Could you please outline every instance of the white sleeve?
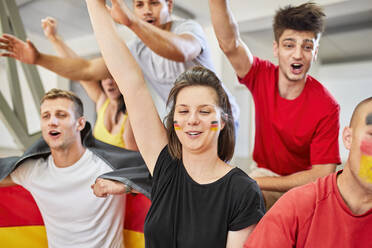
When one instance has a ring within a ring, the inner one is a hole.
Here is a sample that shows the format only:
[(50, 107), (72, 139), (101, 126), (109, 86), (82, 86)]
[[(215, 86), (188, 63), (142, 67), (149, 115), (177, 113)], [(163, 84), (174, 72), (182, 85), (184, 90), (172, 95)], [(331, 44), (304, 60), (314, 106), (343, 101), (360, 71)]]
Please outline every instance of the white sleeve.
[(205, 50), (205, 49), (207, 45), (205, 34), (200, 24), (192, 20), (186, 20), (181, 23), (174, 29), (174, 33), (179, 34), (189, 34), (199, 41), (202, 51)]
[(29, 183), (31, 180), (32, 172), (36, 165), (38, 161), (38, 159), (27, 159), (27, 160), (20, 164), (10, 175), (11, 178), (13, 182), (26, 188), (26, 187)]

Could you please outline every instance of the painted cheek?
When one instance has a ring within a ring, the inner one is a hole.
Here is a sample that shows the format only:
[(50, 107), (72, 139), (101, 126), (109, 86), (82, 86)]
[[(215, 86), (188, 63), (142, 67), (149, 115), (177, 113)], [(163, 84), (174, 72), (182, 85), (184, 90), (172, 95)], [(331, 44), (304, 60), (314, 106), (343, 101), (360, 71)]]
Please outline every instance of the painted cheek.
[(372, 184), (372, 142), (370, 141), (363, 140), (361, 145), (360, 149), (362, 153), (360, 162), (359, 175), (365, 182), (370, 183)]
[(177, 130), (181, 130), (181, 128), (176, 120), (175, 122), (174, 120), (174, 128), (177, 132)]
[(211, 123), (210, 130), (214, 131), (218, 131), (218, 121), (212, 121)]

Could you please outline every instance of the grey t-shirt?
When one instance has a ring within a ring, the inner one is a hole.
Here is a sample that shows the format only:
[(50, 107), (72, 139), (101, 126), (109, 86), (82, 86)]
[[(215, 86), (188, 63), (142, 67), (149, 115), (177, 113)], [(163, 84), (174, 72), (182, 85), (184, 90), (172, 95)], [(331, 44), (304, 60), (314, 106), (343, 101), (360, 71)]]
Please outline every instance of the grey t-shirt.
[[(146, 80), (165, 103), (170, 91), (173, 86), (176, 79), (181, 73), (194, 66), (201, 65), (215, 72), (210, 53), (210, 51), (202, 28), (199, 24), (192, 20), (182, 20), (173, 20), (170, 32), (177, 34), (190, 34), (198, 40), (201, 46), (201, 52), (194, 60), (186, 62), (178, 62), (170, 60), (159, 55), (154, 52), (148, 47), (137, 37), (129, 42), (128, 46), (132, 54), (142, 69), (142, 71)], [(224, 85), (223, 86), (229, 97), (232, 108), (233, 115), (237, 126), (239, 114), (239, 108), (234, 98)]]

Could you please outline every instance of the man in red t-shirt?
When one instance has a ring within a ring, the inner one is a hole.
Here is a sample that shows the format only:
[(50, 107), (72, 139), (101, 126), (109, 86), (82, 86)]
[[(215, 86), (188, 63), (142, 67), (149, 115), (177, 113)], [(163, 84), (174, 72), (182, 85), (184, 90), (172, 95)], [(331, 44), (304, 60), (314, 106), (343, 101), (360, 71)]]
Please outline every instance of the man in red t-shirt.
[(263, 247), (268, 248), (275, 247), (339, 247), (350, 248), (355, 247), (368, 248), (372, 247), (371, 231), (372, 227), (372, 97), (361, 102), (355, 109), (349, 127), (344, 128), (343, 135), (344, 146), (350, 151), (344, 170), (320, 179), (315, 182), (294, 189), (283, 195), (264, 217), (247, 240), (244, 247)]
[(275, 16), (273, 25), (275, 37), (274, 46), (274, 55), (278, 58), (279, 66), (253, 56), (247, 47), (239, 37), (238, 28), (228, 7), (226, 0), (209, 0), (213, 26), (220, 46), (232, 65), (241, 83), (246, 85), (251, 92), (255, 102), (256, 112), (256, 131), (253, 157), (258, 167), (268, 169), (273, 176), (257, 177), (253, 176), (263, 191), (267, 207), (270, 207), (277, 198), (270, 199), (271, 193), (276, 193), (280, 195), (292, 188), (314, 181), (335, 171), (336, 165), (340, 163), (338, 139), (339, 127), (339, 105), (330, 94), (317, 80), (307, 75), (308, 71), (318, 52), (318, 44), (323, 27), (323, 17), (325, 16), (320, 7), (313, 3), (306, 3), (296, 7), (288, 6), (278, 10)]

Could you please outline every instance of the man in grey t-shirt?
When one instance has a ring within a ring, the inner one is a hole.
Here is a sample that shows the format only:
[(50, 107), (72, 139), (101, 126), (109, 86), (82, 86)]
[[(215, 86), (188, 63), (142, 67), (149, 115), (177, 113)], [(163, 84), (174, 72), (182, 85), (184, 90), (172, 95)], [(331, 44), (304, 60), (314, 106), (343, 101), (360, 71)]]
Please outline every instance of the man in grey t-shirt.
[[(123, 1), (112, 1), (111, 14), (115, 21), (126, 26), (134, 32), (138, 37), (129, 44), (129, 48), (141, 67), (147, 81), (154, 89), (158, 93), (162, 100), (166, 100), (175, 80), (178, 75), (194, 65), (201, 65), (214, 70), (204, 33), (200, 25), (193, 21), (189, 20), (179, 20), (173, 21), (171, 17), (173, 4), (173, 0), (133, 0), (133, 12), (129, 9)], [(0, 54), (3, 56), (11, 56), (25, 63), (36, 64), (44, 67), (72, 80), (100, 80), (110, 77), (108, 70), (102, 57), (90, 60), (86, 60), (81, 58), (61, 58), (41, 53), (29, 41), (25, 43), (14, 37), (5, 34), (0, 40), (5, 49), (8, 49), (8, 53)], [(228, 91), (229, 98), (232, 106), (234, 119), (237, 127), (239, 113), (239, 109), (234, 99)], [(89, 1), (98, 1), (96, 0), (86, 0)]]

